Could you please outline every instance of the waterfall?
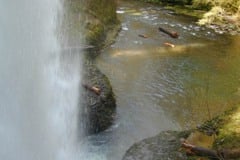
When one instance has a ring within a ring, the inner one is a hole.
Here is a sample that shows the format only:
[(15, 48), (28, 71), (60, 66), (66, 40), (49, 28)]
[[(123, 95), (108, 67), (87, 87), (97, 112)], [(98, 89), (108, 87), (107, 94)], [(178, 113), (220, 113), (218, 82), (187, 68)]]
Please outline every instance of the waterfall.
[(62, 7), (59, 0), (23, 0), (19, 1), (11, 0), (2, 0), (0, 3), (0, 41), (0, 89), (1, 87), (0, 97), (0, 159), (9, 160), (70, 160), (78, 159), (77, 154), (77, 139), (79, 136), (78, 132), (79, 96), (79, 86), (81, 78), (81, 58), (79, 53), (69, 52), (71, 53), (62, 52), (57, 36), (56, 28), (62, 11)]

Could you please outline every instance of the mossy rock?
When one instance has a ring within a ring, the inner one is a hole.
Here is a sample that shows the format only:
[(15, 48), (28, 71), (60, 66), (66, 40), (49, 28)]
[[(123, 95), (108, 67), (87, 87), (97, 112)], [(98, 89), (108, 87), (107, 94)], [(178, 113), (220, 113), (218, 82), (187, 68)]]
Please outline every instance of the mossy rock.
[(190, 133), (190, 131), (179, 132), (175, 131), (164, 131), (157, 135), (157, 136), (149, 138), (146, 139), (136, 143), (129, 148), (124, 156), (122, 160), (173, 160), (184, 160), (188, 159), (184, 152), (181, 152), (180, 147), (181, 149), (181, 143), (180, 139), (184, 137), (184, 139), (188, 137)]
[(85, 6), (84, 13), (86, 14), (84, 18), (86, 34), (85, 36), (86, 38), (86, 42), (87, 42), (91, 45), (93, 45), (98, 48), (101, 48), (104, 44), (105, 41), (107, 37), (107, 34), (116, 28), (119, 24), (119, 20), (117, 19), (116, 10), (116, 3), (115, 1), (103, 0), (87, 0), (89, 1), (85, 2)]
[(216, 134), (216, 138), (214, 142), (213, 147), (215, 149), (224, 149), (239, 148), (240, 146), (240, 106), (237, 106), (216, 117), (206, 122), (198, 128), (199, 130), (208, 134), (211, 133)]
[(235, 148), (240, 148), (240, 106), (236, 107), (230, 112), (229, 113), (231, 114), (226, 114), (223, 118), (223, 122), (219, 127), (219, 132), (216, 139), (214, 144), (214, 148), (226, 148), (230, 149)]
[(82, 101), (83, 111), (81, 116), (86, 118), (83, 118), (85, 125), (86, 134), (91, 134), (98, 133), (105, 130), (111, 126), (114, 120), (116, 109), (116, 103), (114, 95), (109, 81), (107, 77), (103, 74), (100, 71), (91, 61), (85, 60), (83, 78), (82, 83), (90, 86), (94, 86), (100, 88), (101, 92), (99, 96), (95, 93), (83, 87), (82, 86), (83, 93), (82, 97), (83, 97)]
[[(100, 132), (110, 127), (113, 122), (116, 108), (116, 104), (113, 92), (108, 78), (93, 64), (94, 58), (100, 53), (100, 49), (106, 44), (104, 43), (108, 41), (109, 34), (116, 30), (119, 23), (117, 19), (116, 12), (116, 2), (107, 0), (63, 0), (63, 8), (64, 12), (62, 16), (63, 17), (59, 23), (60, 27), (59, 28), (63, 30), (62, 34), (59, 38), (63, 46), (75, 47), (76, 46), (85, 46), (93, 45), (93, 48), (85, 49), (83, 59), (84, 65), (82, 66), (83, 70), (81, 86), (80, 91), (81, 89), (82, 96), (80, 100), (80, 108), (79, 123), (81, 130), (86, 130), (86, 134), (91, 134)], [(98, 86), (101, 90), (101, 94), (97, 95), (91, 91), (83, 87), (83, 84), (86, 84), (90, 86)]]

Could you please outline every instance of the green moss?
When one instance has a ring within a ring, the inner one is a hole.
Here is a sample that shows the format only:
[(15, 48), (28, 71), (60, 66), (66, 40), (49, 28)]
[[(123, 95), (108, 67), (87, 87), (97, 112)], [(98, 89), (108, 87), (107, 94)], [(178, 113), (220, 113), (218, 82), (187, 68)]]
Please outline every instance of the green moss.
[(153, 3), (165, 4), (169, 3), (167, 4), (181, 5), (191, 4), (192, 2), (192, 0), (141, 0), (141, 1)]
[(229, 113), (231, 114), (226, 114), (223, 118), (223, 124), (219, 126), (219, 132), (214, 144), (214, 147), (217, 148), (234, 148), (238, 147), (239, 149), (240, 139), (240, 106), (239, 106), (235, 108), (230, 112)]
[(226, 131), (222, 131), (219, 133), (221, 133), (217, 138), (214, 144), (214, 148), (229, 148), (227, 149), (235, 148), (239, 148), (240, 140), (240, 135), (236, 134), (237, 133), (233, 133)]
[(111, 25), (111, 24), (115, 24), (119, 21), (117, 21), (116, 12), (116, 3), (114, 1), (104, 0), (88, 0), (88, 2), (86, 4), (85, 12), (93, 16), (99, 20), (104, 24)]
[[(64, 0), (63, 4), (64, 8), (63, 7), (64, 12), (63, 17), (60, 28), (64, 30), (64, 35), (63, 35), (70, 45), (77, 45), (76, 43), (80, 42), (94, 46), (97, 51), (104, 46), (110, 32), (116, 28), (119, 24), (116, 13), (116, 3), (114, 0), (110, 1), (108, 0)], [(95, 55), (91, 56), (95, 58)], [(67, 42), (63, 42), (64, 44)], [(61, 36), (60, 39), (61, 41)]]
[(197, 7), (192, 5), (192, 0), (139, 0), (142, 1), (152, 3), (158, 4), (166, 7), (164, 8), (167, 9), (175, 11), (178, 14), (180, 14), (194, 17), (198, 18), (202, 18), (204, 13), (207, 12), (201, 9), (203, 8)]
[(104, 26), (100, 24), (88, 24), (86, 28), (86, 41), (90, 44), (95, 46), (99, 46), (101, 44), (101, 40), (103, 39), (104, 34), (105, 30), (104, 32)]
[(85, 26), (86, 33), (85, 38), (86, 36), (86, 40), (90, 45), (94, 45), (97, 49), (103, 46), (108, 37), (108, 34), (118, 26), (119, 22), (117, 18), (116, 11), (116, 5), (115, 1), (103, 0), (89, 0), (85, 3), (85, 7), (84, 12), (89, 16), (85, 17), (88, 23)]
[(228, 148), (239, 148), (240, 140), (240, 106), (237, 106), (227, 111), (221, 115), (216, 117), (211, 120), (206, 122), (198, 128), (201, 131), (205, 133), (207, 133), (210, 131), (214, 131), (215, 135), (216, 133), (216, 138), (213, 145), (213, 148), (217, 149)]
[(183, 6), (173, 5), (175, 6), (167, 6), (164, 8), (175, 11), (178, 15), (179, 14), (190, 16), (195, 17), (199, 19), (202, 18), (205, 12), (205, 11), (193, 8), (193, 7), (188, 5), (187, 7), (187, 5)]
[(100, 132), (106, 129), (110, 126), (111, 126), (114, 120), (116, 108), (116, 103), (112, 89), (112, 88), (108, 79), (96, 66), (92, 61), (92, 59), (87, 57), (84, 57), (84, 62), (83, 69), (84, 67), (83, 76), (83, 82), (91, 86), (95, 86), (100, 88), (101, 90), (101, 95), (99, 96), (92, 92), (86, 89), (84, 93), (83, 92), (83, 97), (82, 106), (85, 106), (86, 110), (85, 114), (87, 118), (87, 132), (88, 134), (92, 134)]

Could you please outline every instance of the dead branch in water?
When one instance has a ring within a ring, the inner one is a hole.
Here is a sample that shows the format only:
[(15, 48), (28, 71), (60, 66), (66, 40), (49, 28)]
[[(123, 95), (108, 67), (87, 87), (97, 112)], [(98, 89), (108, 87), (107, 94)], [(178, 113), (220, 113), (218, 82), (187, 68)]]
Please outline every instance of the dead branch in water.
[(165, 42), (164, 45), (170, 47), (174, 48), (176, 46), (174, 44), (167, 42)]
[(173, 31), (169, 31), (161, 27), (159, 27), (159, 31), (160, 31), (167, 34), (173, 38), (178, 38), (179, 37), (178, 33)]
[(240, 148), (236, 149), (228, 150), (214, 150), (198, 146), (193, 145), (183, 141), (182, 146), (186, 151), (187, 155), (193, 156), (197, 156), (206, 157), (212, 160), (220, 160), (231, 159), (235, 159), (240, 158)]
[(84, 88), (89, 90), (93, 92), (98, 95), (102, 94), (101, 93), (101, 89), (95, 86), (91, 86), (86, 84), (82, 84), (82, 85)]
[(148, 36), (146, 35), (140, 34), (137, 36), (144, 38), (148, 38)]

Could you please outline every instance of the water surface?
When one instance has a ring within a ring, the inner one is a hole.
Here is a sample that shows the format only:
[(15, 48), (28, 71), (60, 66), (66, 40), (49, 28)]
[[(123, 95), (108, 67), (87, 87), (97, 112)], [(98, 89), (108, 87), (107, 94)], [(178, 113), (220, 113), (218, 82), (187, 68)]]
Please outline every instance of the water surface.
[[(111, 133), (112, 139), (107, 153), (107, 159), (119, 159), (130, 145), (141, 139), (155, 135), (164, 130), (180, 130), (192, 128), (229, 108), (234, 104), (238, 102), (239, 73), (240, 57), (240, 52), (237, 48), (240, 38), (239, 36), (230, 36), (218, 34), (211, 30), (197, 25), (195, 19), (175, 14), (169, 10), (165, 10), (161, 7), (154, 6), (146, 4), (122, 1), (119, 5), (117, 13), (122, 23), (122, 29), (114, 44), (110, 47), (104, 50), (97, 60), (97, 64), (102, 71), (109, 77), (117, 100), (117, 113), (116, 124), (112, 129)], [(171, 31), (177, 31), (180, 35), (178, 39), (174, 39), (165, 34), (158, 31), (159, 26), (167, 29)], [(166, 42), (174, 44), (174, 49), (163, 44)], [(146, 35), (147, 39), (138, 35)]]

